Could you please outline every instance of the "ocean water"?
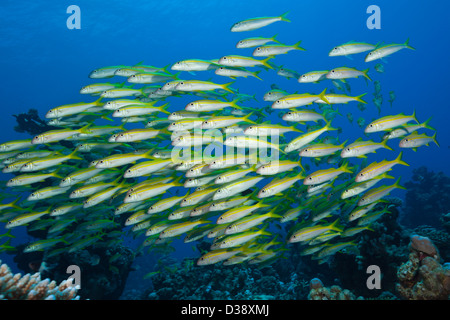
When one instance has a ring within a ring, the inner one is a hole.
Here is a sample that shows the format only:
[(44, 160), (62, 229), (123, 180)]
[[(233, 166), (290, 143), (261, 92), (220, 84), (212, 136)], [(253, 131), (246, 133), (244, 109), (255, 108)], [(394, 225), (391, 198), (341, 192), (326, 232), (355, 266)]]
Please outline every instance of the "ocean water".
[[(381, 139), (379, 134), (365, 136), (363, 130), (355, 121), (361, 117), (368, 123), (382, 116), (404, 113), (410, 115), (415, 111), (420, 123), (432, 117), (430, 125), (436, 129), (439, 147), (432, 143), (417, 150), (403, 149), (403, 159), (411, 166), (396, 166), (391, 173), (403, 183), (410, 180), (416, 167), (425, 166), (430, 170), (450, 175), (448, 161), (450, 153), (447, 96), (450, 42), (445, 35), (450, 26), (447, 18), (450, 4), (443, 1), (427, 4), (422, 1), (291, 1), (285, 0), (253, 1), (171, 1), (115, 1), (15, 1), (3, 0), (0, 4), (0, 68), (2, 72), (2, 96), (0, 124), (3, 128), (0, 142), (30, 138), (29, 134), (16, 132), (14, 128), (17, 124), (13, 116), (35, 108), (42, 119), (49, 109), (63, 104), (91, 101), (91, 97), (78, 93), (81, 87), (91, 83), (114, 80), (108, 79), (96, 81), (87, 77), (93, 69), (107, 66), (143, 64), (163, 67), (185, 59), (218, 59), (226, 55), (251, 55), (253, 49), (238, 49), (234, 46), (239, 40), (249, 37), (271, 37), (277, 34), (277, 39), (284, 44), (293, 44), (299, 41), (306, 51), (293, 51), (272, 59), (273, 63), (296, 71), (300, 74), (315, 70), (329, 70), (336, 67), (346, 66), (362, 70), (368, 68), (371, 79), (380, 81), (384, 100), (380, 114), (373, 103), (373, 82), (367, 82), (361, 78), (348, 80), (352, 96), (366, 93), (367, 109), (361, 112), (354, 103), (337, 106), (340, 113), (332, 122), (333, 126), (341, 128), (339, 140), (352, 142), (359, 137)], [(250, 100), (244, 104), (252, 108), (264, 108), (270, 104), (261, 99), (273, 84), (290, 93), (320, 93), (324, 88), (336, 90), (329, 80), (315, 84), (300, 84), (294, 79), (285, 79), (272, 70), (259, 73), (263, 81), (253, 78), (238, 78), (232, 85), (238, 92), (256, 96), (256, 100)], [(382, 63), (385, 69), (383, 73), (375, 72), (374, 67), (379, 61), (364, 63), (364, 53), (348, 57), (329, 57), (328, 52), (337, 45), (350, 41), (374, 43), (404, 43), (408, 38), (415, 50), (404, 49), (386, 58)], [(230, 32), (230, 28), (235, 22), (254, 17), (282, 15), (286, 11), (291, 22), (278, 22), (258, 30), (238, 33)], [(129, 276), (126, 289), (144, 290), (147, 283), (140, 281), (143, 274), (152, 271), (160, 255), (149, 252), (142, 256)], [(199, 258), (199, 251), (177, 239), (172, 257), (181, 260), (185, 257)], [(209, 72), (181, 73), (179, 78), (208, 80), (219, 83), (226, 83), (233, 80)], [(370, 161), (393, 160), (400, 150), (396, 140), (390, 144), (396, 152), (382, 149), (368, 157)], [(66, 10), (72, 4), (81, 9), (81, 29), (68, 29), (67, 22), (70, 15)], [(369, 29), (366, 23), (371, 14), (366, 9), (371, 5), (377, 5), (381, 11), (381, 29)], [(168, 98), (169, 111), (181, 110), (193, 97), (188, 96)], [(33, 238), (25, 233), (24, 227), (17, 227), (11, 232), (17, 236), (11, 241), (15, 245), (31, 242)], [(124, 245), (135, 248), (144, 240), (143, 236), (133, 238), (124, 234)], [(2, 252), (0, 256), (15, 272), (21, 272), (12, 256)], [(264, 119), (276, 123), (281, 123), (277, 110)], [(403, 199), (406, 191), (397, 189), (390, 194)], [(390, 91), (395, 91), (396, 98), (391, 107), (388, 101)], [(2, 181), (10, 179), (12, 175), (2, 174)], [(347, 118), (348, 113), (353, 114), (353, 124)], [(291, 139), (297, 135), (290, 133), (285, 136)], [(7, 232), (2, 223), (0, 233)], [(422, 224), (427, 224), (426, 215)]]

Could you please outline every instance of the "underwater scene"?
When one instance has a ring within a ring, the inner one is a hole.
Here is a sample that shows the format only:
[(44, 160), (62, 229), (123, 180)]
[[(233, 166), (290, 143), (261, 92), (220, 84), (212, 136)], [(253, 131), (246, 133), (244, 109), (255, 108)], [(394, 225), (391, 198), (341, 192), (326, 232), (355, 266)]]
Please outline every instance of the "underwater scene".
[[(449, 122), (447, 102), (450, 40), (442, 34), (449, 29), (450, 4), (442, 1), (430, 6), (421, 1), (272, 1), (181, 1), (177, 0), (97, 1), (5, 1), (0, 2), (2, 87), (0, 155), (0, 300), (265, 300), (448, 300), (450, 296), (450, 217)], [(248, 304), (224, 312), (244, 315), (269, 313), (269, 305)], [(215, 312), (186, 304), (177, 314), (210, 314)]]

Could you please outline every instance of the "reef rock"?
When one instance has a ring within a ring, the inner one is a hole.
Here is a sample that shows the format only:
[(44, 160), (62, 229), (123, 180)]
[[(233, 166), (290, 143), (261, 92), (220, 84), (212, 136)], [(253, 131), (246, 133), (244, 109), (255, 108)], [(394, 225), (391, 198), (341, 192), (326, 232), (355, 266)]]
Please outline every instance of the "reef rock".
[(415, 235), (411, 237), (409, 260), (403, 264), (398, 268), (397, 275), (399, 282), (396, 286), (397, 292), (404, 298), (410, 300), (448, 300), (450, 297), (450, 271), (449, 264), (441, 265), (439, 255), (436, 248), (429, 238)]

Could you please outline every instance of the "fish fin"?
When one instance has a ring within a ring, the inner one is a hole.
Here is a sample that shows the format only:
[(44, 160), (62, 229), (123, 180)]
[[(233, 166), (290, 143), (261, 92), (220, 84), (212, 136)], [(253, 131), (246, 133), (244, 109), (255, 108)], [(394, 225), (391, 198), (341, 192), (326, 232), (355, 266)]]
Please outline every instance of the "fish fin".
[(409, 166), (409, 164), (408, 164), (401, 159), (403, 154), (403, 150), (394, 161), (399, 164), (406, 165), (404, 166)]
[(440, 147), (439, 143), (437, 142), (436, 137), (437, 132), (435, 132), (435, 133), (432, 137), (434, 143), (439, 147)]
[(402, 186), (399, 184), (400, 182), (401, 177), (399, 177), (396, 181), (393, 186), (395, 186), (395, 187), (400, 189), (407, 190), (407, 188)]
[(428, 129), (431, 130), (436, 131), (436, 129), (428, 125), (429, 121), (430, 122), (432, 118), (431, 116), (430, 118), (426, 120), (423, 124), (423, 127)]
[(372, 80), (368, 75), (369, 68), (362, 71), (363, 72), (363, 76), (369, 80), (372, 81)]
[(407, 48), (414, 50), (417, 50), (415, 48), (409, 45), (409, 39), (410, 41), (409, 37), (404, 44), (406, 47)]
[(327, 128), (327, 131), (339, 130), (337, 128), (331, 127), (331, 120), (327, 122), (326, 123), (325, 127)]
[(355, 100), (362, 103), (367, 104), (367, 102), (363, 101), (365, 100), (360, 99), (368, 93), (365, 93), (360, 95), (356, 97), (355, 96)]
[(255, 113), (253, 112), (252, 112), (247, 115), (243, 117), (244, 121), (252, 124), (257, 124), (257, 123), (249, 119), (249, 117), (253, 115)]
[(78, 160), (84, 160), (84, 159), (76, 155), (78, 152), (78, 151), (76, 148), (73, 152), (68, 155), (69, 159)]
[(349, 163), (347, 160), (341, 167), (342, 171), (348, 173), (353, 173), (350, 168), (348, 168), (349, 164)]
[(163, 105), (159, 107), (158, 106), (158, 110), (163, 113), (170, 115), (171, 114), (168, 110), (167, 112), (167, 109), (169, 105), (169, 103), (167, 103)]
[(279, 34), (275, 34), (271, 39), (273, 42), (280, 43), (276, 38), (278, 35)]
[(351, 60), (355, 60), (354, 59), (353, 57), (349, 55), (345, 55), (345, 57)]
[(269, 64), (268, 61), (276, 57), (273, 55), (268, 56), (266, 59), (260, 60), (260, 61), (265, 67), (270, 69), (274, 69), (274, 65), (273, 64)]
[(234, 92), (228, 87), (234, 83), (234, 81), (224, 84), (221, 86), (223, 90), (227, 91), (234, 94)]
[(291, 22), (290, 20), (286, 18), (287, 14), (289, 14), (290, 11), (289, 11), (285, 13), (280, 16), (281, 20), (281, 21), (290, 22)]
[(322, 100), (328, 104), (330, 104), (330, 103), (326, 97), (325, 98), (326, 88), (317, 96), (319, 96), (321, 100)]
[(301, 47), (300, 46), (300, 45), (302, 41), (298, 41), (298, 42), (294, 44), (294, 48), (297, 50), (305, 51), (307, 50)]
[(263, 81), (263, 80), (260, 76), (259, 78), (259, 73), (263, 70), (260, 70), (252, 73), (254, 77), (258, 79)]
[(380, 143), (384, 146), (383, 147), (389, 150), (393, 151), (393, 149), (387, 145), (388, 140), (384, 140)]
[(188, 73), (195, 76), (197, 74), (193, 71), (188, 71)]

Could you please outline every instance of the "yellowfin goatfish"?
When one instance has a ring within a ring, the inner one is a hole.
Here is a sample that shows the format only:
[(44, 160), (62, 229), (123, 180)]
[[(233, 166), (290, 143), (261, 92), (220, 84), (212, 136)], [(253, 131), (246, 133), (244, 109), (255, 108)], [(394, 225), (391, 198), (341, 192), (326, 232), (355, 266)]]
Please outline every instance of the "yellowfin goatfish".
[(279, 43), (279, 41), (275, 39), (277, 35), (274, 36), (270, 38), (266, 38), (258, 37), (248, 38), (241, 40), (236, 44), (236, 48), (248, 48), (260, 46), (264, 45), (269, 42), (274, 42)]
[(399, 144), (400, 149), (401, 148), (412, 148), (415, 152), (418, 147), (424, 145), (428, 146), (430, 142), (434, 142), (439, 148), (439, 145), (436, 139), (436, 133), (432, 136), (428, 136), (425, 134), (418, 134), (414, 132), (401, 140)]
[(182, 71), (200, 71), (213, 70), (218, 68), (218, 65), (214, 62), (209, 60), (193, 59), (189, 59), (187, 60), (182, 60), (177, 62), (171, 66), (172, 71), (173, 70)]
[(326, 232), (331, 230), (339, 232), (343, 232), (343, 228), (338, 227), (339, 218), (332, 223), (328, 224), (323, 224), (312, 226), (307, 226), (300, 229), (294, 232), (289, 239), (288, 242), (292, 243), (297, 242), (301, 242), (310, 240)]
[(229, 68), (221, 67), (215, 70), (215, 74), (222, 76), (226, 76), (232, 78), (230, 79), (235, 79), (238, 77), (242, 77), (246, 78), (250, 76), (256, 78), (260, 80), (264, 80), (257, 75), (261, 72), (261, 71), (252, 72), (248, 71), (243, 68)]
[(384, 160), (378, 163), (374, 162), (369, 165), (360, 171), (356, 176), (355, 181), (360, 182), (375, 178), (377, 176), (381, 175), (386, 172), (390, 170), (394, 165), (399, 164), (409, 166), (409, 165), (401, 159), (403, 153), (401, 151), (396, 159), (390, 161)]
[(231, 27), (231, 32), (239, 32), (255, 30), (266, 26), (278, 21), (282, 21), (291, 22), (286, 17), (289, 12), (286, 12), (280, 16), (274, 17), (261, 17), (253, 18), (237, 22)]
[(417, 120), (415, 110), (412, 115), (409, 116), (402, 113), (398, 114), (399, 115), (387, 116), (383, 117), (372, 122), (365, 128), (365, 133), (370, 133), (388, 130), (397, 127), (401, 126), (410, 121), (416, 121), (416, 124), (420, 122)]
[(63, 117), (80, 113), (89, 109), (89, 108), (102, 106), (104, 104), (100, 102), (103, 98), (102, 97), (97, 100), (93, 102), (89, 103), (84, 103), (84, 102), (72, 104), (65, 105), (61, 106), (51, 109), (46, 113), (45, 117), (48, 119)]
[(86, 125), (86, 126), (79, 129), (71, 129), (51, 130), (43, 133), (36, 136), (32, 139), (32, 144), (44, 144), (53, 142), (57, 142), (68, 138), (78, 133), (89, 133), (88, 127), (91, 125)]
[(302, 173), (299, 173), (299, 174), (292, 177), (287, 177), (279, 179), (275, 179), (268, 184), (266, 185), (262, 188), (261, 189), (258, 194), (258, 198), (266, 198), (275, 195), (279, 194), (285, 190), (289, 188), (297, 182), (305, 178)]
[(378, 143), (374, 142), (370, 140), (368, 141), (364, 141), (360, 138), (354, 142), (343, 149), (340, 155), (342, 158), (357, 157), (366, 157), (365, 154), (373, 152), (380, 148), (384, 148), (392, 151), (393, 149), (387, 145), (387, 140), (383, 140), (382, 142)]
[(325, 94), (326, 90), (325, 88), (320, 94), (316, 95), (307, 93), (303, 94), (294, 94), (285, 96), (277, 100), (270, 106), (274, 109), (287, 109), (299, 107), (308, 105), (319, 100), (327, 102), (328, 100)]
[(290, 141), (284, 150), (284, 152), (291, 152), (301, 148), (302, 147), (309, 143), (313, 141), (322, 134), (327, 131), (338, 130), (335, 128), (331, 127), (331, 123), (328, 122), (325, 126), (319, 129), (312, 131), (306, 133)]
[(217, 84), (209, 81), (191, 80), (180, 81), (176, 86), (175, 89), (181, 91), (186, 91), (190, 92), (197, 91), (206, 91), (211, 90), (222, 89), (231, 93), (233, 93), (233, 91), (228, 87), (235, 82), (232, 82), (224, 84)]
[(338, 79), (357, 78), (360, 76), (362, 76), (371, 81), (372, 81), (368, 74), (369, 69), (368, 69), (361, 71), (358, 70), (353, 68), (343, 67), (339, 67), (341, 68), (336, 68), (331, 70), (326, 74), (326, 78), (329, 79)]
[(382, 46), (379, 46), (372, 51), (368, 53), (366, 57), (365, 58), (365, 62), (368, 62), (383, 58), (392, 54), (398, 51), (406, 48), (408, 49), (415, 50), (415, 48), (411, 47), (409, 44), (409, 38), (405, 43), (401, 44), (390, 44)]
[(400, 178), (398, 178), (396, 182), (392, 185), (387, 185), (389, 186), (384, 185), (374, 189), (372, 189), (368, 191), (362, 196), (358, 202), (358, 206), (362, 206), (370, 204), (378, 200), (379, 200), (388, 194), (394, 189), (396, 188), (406, 190), (406, 188), (400, 185), (399, 184)]
[(332, 180), (342, 173), (352, 173), (352, 172), (348, 167), (348, 163), (344, 163), (341, 167), (337, 168), (332, 168), (319, 170), (307, 176), (304, 180), (303, 184), (306, 185), (315, 185), (323, 183)]
[(331, 56), (347, 56), (352, 54), (356, 54), (364, 52), (375, 49), (376, 46), (368, 43), (356, 42), (349, 42), (335, 47), (330, 51), (328, 55)]
[(329, 71), (327, 70), (323, 70), (325, 71), (313, 71), (303, 74), (300, 77), (299, 75), (298, 82), (301, 83), (317, 83), (322, 80), (325, 79), (326, 79), (326, 75), (327, 75)]
[(347, 141), (346, 141), (341, 144), (342, 145), (326, 144), (323, 143), (313, 144), (305, 147), (300, 150), (299, 155), (302, 157), (313, 157), (317, 158), (327, 156), (332, 154), (344, 148), (345, 145)]
[(293, 45), (276, 44), (257, 47), (253, 52), (253, 56), (257, 57), (266, 56), (270, 56), (274, 55), (285, 54), (289, 52), (289, 51), (296, 50), (305, 51), (305, 49), (301, 47), (300, 46), (301, 40)]
[(274, 56), (269, 56), (268, 58), (261, 60), (255, 59), (250, 57), (235, 55), (227, 55), (229, 56), (224, 56), (220, 58), (218, 62), (220, 65), (232, 67), (244, 67), (263, 66), (270, 69), (274, 69), (273, 68), (268, 62), (270, 60), (274, 58)]

